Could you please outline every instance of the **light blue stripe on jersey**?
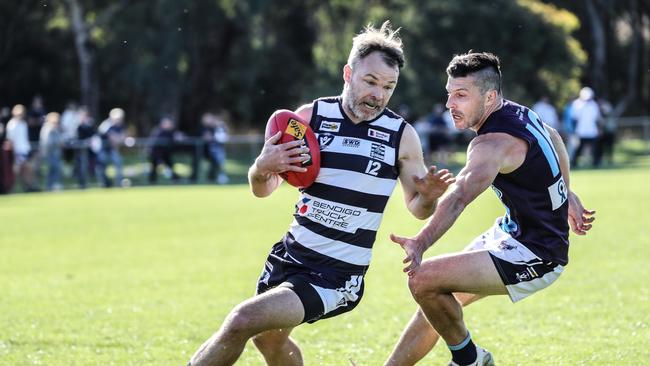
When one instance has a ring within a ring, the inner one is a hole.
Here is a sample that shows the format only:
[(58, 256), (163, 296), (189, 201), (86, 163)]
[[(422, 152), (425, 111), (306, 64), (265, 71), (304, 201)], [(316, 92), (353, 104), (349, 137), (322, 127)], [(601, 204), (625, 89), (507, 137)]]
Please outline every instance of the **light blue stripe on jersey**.
[(560, 171), (558, 162), (553, 148), (545, 137), (534, 127), (530, 124), (526, 124), (526, 129), (534, 135), (537, 140), (540, 147), (547, 160), (552, 172), (553, 176), (557, 176)]

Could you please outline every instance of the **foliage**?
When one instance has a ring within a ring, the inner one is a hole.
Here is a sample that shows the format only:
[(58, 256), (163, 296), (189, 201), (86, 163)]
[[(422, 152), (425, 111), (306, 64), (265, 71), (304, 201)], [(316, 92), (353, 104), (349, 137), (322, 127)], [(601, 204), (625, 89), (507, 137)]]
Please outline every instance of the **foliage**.
[[(379, 24), (387, 19), (402, 30), (408, 61), (390, 107), (409, 104), (415, 117), (429, 112), (432, 103), (445, 100), (446, 65), (453, 54), (474, 50), (492, 51), (502, 56), (506, 97), (530, 104), (541, 94), (548, 94), (560, 105), (577, 91), (585, 62), (585, 42), (578, 42), (572, 37), (581, 22), (569, 12), (536, 0), (453, 1), (393, 0), (316, 1), (206, 0), (182, 2), (168, 0), (132, 1), (77, 0), (84, 10), (84, 19), (92, 37), (89, 46), (95, 53), (95, 70), (101, 94), (99, 120), (113, 107), (122, 105), (127, 111), (128, 124), (144, 135), (162, 114), (169, 114), (179, 119), (180, 127), (187, 132), (196, 132), (200, 115), (206, 111), (224, 111), (236, 129), (260, 128), (274, 109), (294, 108), (319, 96), (339, 94), (342, 85), (341, 70), (347, 58), (352, 36), (369, 23)], [(42, 93), (49, 109), (60, 110), (68, 99), (79, 99), (79, 78), (73, 34), (64, 0), (27, 1), (0, 3), (0, 65), (3, 71), (0, 75), (0, 99), (3, 105), (28, 102), (33, 94)]]

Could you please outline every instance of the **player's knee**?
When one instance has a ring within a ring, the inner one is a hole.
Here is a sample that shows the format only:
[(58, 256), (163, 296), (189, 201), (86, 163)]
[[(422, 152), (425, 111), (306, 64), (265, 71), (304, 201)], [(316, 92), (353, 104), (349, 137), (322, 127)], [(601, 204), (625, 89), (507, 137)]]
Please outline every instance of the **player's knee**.
[(416, 301), (427, 298), (436, 293), (438, 289), (436, 277), (434, 276), (425, 275), (423, 272), (418, 272), (412, 276), (408, 280), (408, 286), (412, 295)]
[(254, 334), (255, 320), (254, 314), (247, 310), (246, 307), (238, 306), (231, 311), (224, 323), (224, 330), (228, 335), (229, 337), (242, 338), (249, 338)]
[(280, 337), (275, 337), (262, 334), (253, 337), (253, 342), (256, 347), (264, 354), (272, 354), (278, 352), (282, 349), (285, 342), (286, 342), (286, 338)]

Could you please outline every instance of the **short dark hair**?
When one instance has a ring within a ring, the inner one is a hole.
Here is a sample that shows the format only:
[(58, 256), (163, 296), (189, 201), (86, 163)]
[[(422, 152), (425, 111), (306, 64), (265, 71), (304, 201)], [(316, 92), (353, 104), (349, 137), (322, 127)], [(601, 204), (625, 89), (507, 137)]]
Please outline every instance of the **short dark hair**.
[(483, 52), (470, 52), (464, 54), (456, 55), (450, 62), (446, 70), (449, 77), (465, 77), (469, 75), (475, 74), (476, 78), (476, 82), (481, 92), (484, 93), (492, 89), (496, 90), (498, 94), (501, 94), (502, 77), (500, 67), (500, 62), (499, 57), (491, 53)]
[(402, 47), (402, 41), (398, 35), (400, 29), (394, 30), (392, 29), (389, 21), (387, 20), (382, 25), (380, 29), (376, 29), (370, 24), (365, 27), (364, 31), (353, 38), (353, 45), (348, 60), (348, 64), (353, 67), (360, 60), (364, 58), (373, 52), (377, 51), (381, 53), (383, 59), (386, 64), (392, 67), (396, 66), (401, 69), (405, 63), (405, 59)]

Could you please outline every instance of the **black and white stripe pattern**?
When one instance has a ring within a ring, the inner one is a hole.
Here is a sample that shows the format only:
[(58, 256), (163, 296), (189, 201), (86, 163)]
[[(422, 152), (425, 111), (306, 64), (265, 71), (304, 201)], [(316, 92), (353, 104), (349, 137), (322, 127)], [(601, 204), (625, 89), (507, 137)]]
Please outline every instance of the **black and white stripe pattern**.
[(324, 271), (334, 270), (354, 273), (365, 272), (371, 260), (371, 250), (388, 200), (394, 189), (399, 173), (397, 163), (399, 144), (406, 122), (387, 108), (376, 120), (355, 124), (346, 117), (339, 97), (314, 100), (311, 126), (319, 138), (321, 153), (321, 170), (314, 184), (301, 192), (287, 238), (287, 250), (301, 262), (305, 261)]

